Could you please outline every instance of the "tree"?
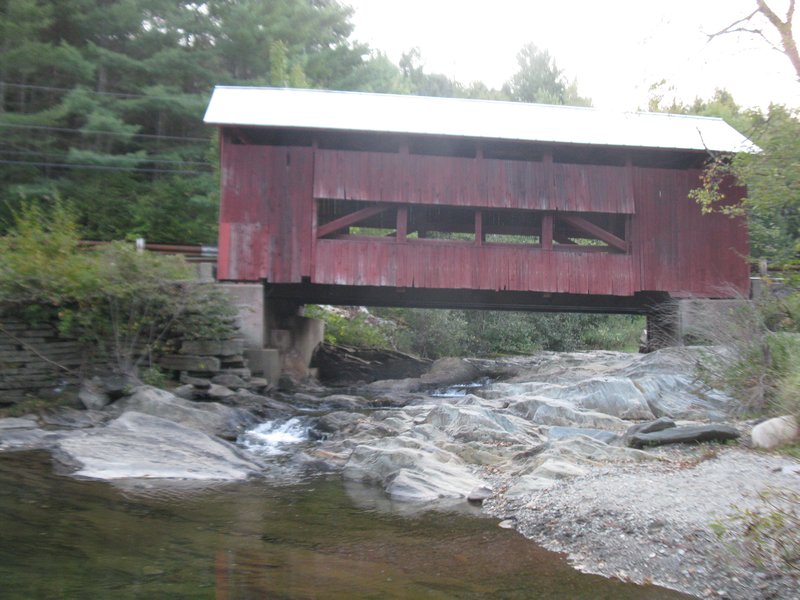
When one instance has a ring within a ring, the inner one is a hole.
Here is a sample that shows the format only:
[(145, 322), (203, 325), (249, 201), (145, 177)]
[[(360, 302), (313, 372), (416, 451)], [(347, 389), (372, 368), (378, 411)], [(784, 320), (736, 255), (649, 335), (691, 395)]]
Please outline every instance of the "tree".
[(199, 3), (163, 0), (1, 0), (0, 25), (0, 233), (11, 225), (13, 210), (29, 199), (48, 204), (57, 196), (72, 200), (85, 234), (101, 240), (140, 235), (161, 242), (213, 243), (216, 237), (218, 194), (216, 143), (212, 132), (201, 120), (214, 84), (240, 84), (353, 89), (367, 86), (384, 64), (370, 64), (368, 48), (350, 41), (352, 10), (333, 0), (207, 0)]
[(519, 70), (502, 89), (509, 98), (514, 101), (565, 105), (590, 106), (592, 101), (579, 95), (577, 89), (577, 84), (567, 80), (562, 70), (558, 68), (555, 60), (547, 50), (540, 50), (534, 43), (529, 43), (521, 49), (517, 56)]
[[(797, 111), (783, 106), (771, 105), (766, 113), (759, 111), (739, 111), (729, 94), (723, 98), (718, 91), (713, 102), (704, 104), (696, 101), (693, 112), (703, 114), (702, 110), (724, 117), (758, 145), (762, 151), (757, 153), (710, 157), (704, 172), (703, 185), (691, 194), (707, 211), (720, 210), (736, 214), (746, 213), (750, 216), (751, 250), (755, 258), (766, 258), (778, 266), (796, 263), (800, 250), (800, 116)], [(755, 0), (755, 8), (751, 13), (710, 36), (710, 38), (737, 32), (751, 33), (760, 37), (787, 56), (800, 82), (800, 59), (793, 32), (795, 0), (789, 0), (785, 17), (781, 18), (764, 0)], [(720, 184), (729, 176), (748, 186), (748, 195), (740, 204), (732, 206), (726, 202)], [(772, 43), (776, 34), (779, 41)]]
[[(795, 71), (798, 81), (800, 81), (800, 56), (793, 32), (793, 21), (795, 9), (795, 0), (789, 0), (786, 14), (783, 19), (767, 4), (766, 0), (755, 0), (756, 8), (747, 16), (735, 21), (719, 31), (708, 36), (712, 39), (721, 35), (740, 32), (753, 34), (765, 40), (768, 44), (784, 53), (790, 61)], [(772, 28), (779, 38), (779, 42), (773, 42), (773, 32), (768, 30)], [(768, 26), (766, 32), (764, 26)]]

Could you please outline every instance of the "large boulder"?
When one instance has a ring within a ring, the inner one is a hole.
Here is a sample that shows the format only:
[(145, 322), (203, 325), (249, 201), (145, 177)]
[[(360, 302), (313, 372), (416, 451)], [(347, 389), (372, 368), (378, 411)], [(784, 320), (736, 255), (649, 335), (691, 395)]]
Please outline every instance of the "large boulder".
[(436, 360), (431, 367), (431, 369), (420, 378), (423, 384), (433, 386), (440, 386), (471, 382), (481, 376), (480, 370), (474, 365), (468, 361), (461, 358), (448, 357)]
[(752, 445), (757, 448), (770, 449), (776, 448), (791, 443), (800, 437), (800, 430), (795, 416), (788, 415), (769, 419), (755, 426), (751, 433)]
[(572, 384), (556, 384), (540, 388), (537, 392), (538, 395), (560, 400), (577, 408), (593, 411), (629, 420), (653, 419), (654, 416), (641, 392), (629, 379), (617, 377), (597, 377), (588, 379)]
[(710, 389), (702, 385), (684, 373), (665, 373), (657, 372), (645, 374), (632, 380), (634, 385), (638, 388), (653, 413), (657, 417), (669, 417), (674, 419), (697, 420), (709, 419), (722, 420), (732, 399), (719, 391)]
[(565, 402), (540, 396), (535, 396), (516, 400), (509, 402), (508, 411), (514, 414), (530, 420), (534, 423), (544, 425), (570, 427), (577, 427), (615, 431), (624, 431), (627, 427), (625, 421), (615, 416), (595, 411), (581, 410), (574, 407)]
[(442, 403), (431, 410), (425, 418), (425, 422), (446, 433), (450, 438), (460, 441), (499, 442), (517, 442), (524, 438), (528, 438), (529, 432), (525, 430), (530, 428), (527, 423), (518, 417), (502, 414), (485, 407), (468, 405), (464, 406), (457, 406), (447, 403)]
[(121, 411), (134, 411), (170, 420), (196, 430), (227, 439), (235, 439), (241, 432), (257, 423), (256, 418), (247, 411), (213, 402), (195, 402), (178, 397), (167, 391), (149, 386), (139, 386), (131, 396), (115, 403)]
[(473, 489), (485, 484), (471, 473), (464, 462), (456, 456), (424, 441), (405, 436), (383, 438), (372, 443), (359, 445), (354, 450), (343, 470), (343, 476), (348, 480), (379, 484), (392, 499), (409, 501), (433, 501), (444, 498), (466, 498)]
[(261, 466), (228, 443), (174, 421), (129, 410), (103, 428), (71, 431), (54, 444), (54, 456), (58, 461), (75, 470), (73, 476), (109, 480), (145, 478), (195, 480), (241, 480), (256, 474), (261, 470)]

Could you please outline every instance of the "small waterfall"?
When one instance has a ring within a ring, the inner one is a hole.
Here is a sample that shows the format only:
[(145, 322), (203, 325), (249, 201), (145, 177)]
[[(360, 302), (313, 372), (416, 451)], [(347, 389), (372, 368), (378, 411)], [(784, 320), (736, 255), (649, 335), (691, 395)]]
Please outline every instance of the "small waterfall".
[(290, 453), (294, 445), (308, 441), (311, 424), (307, 417), (294, 417), (287, 419), (282, 419), (265, 422), (243, 433), (238, 440), (238, 444), (252, 452), (264, 456), (278, 456)]
[(435, 397), (457, 397), (464, 396), (480, 388), (484, 387), (492, 382), (491, 378), (487, 377), (480, 378), (482, 379), (463, 384), (458, 384), (442, 388), (437, 388), (428, 392), (429, 395)]

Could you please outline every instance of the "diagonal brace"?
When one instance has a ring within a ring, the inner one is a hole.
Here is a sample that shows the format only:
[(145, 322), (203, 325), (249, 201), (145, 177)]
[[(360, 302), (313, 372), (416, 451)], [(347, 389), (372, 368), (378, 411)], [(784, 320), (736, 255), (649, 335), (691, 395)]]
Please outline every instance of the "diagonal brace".
[(562, 221), (583, 232), (593, 236), (605, 242), (610, 246), (624, 252), (628, 252), (628, 245), (627, 241), (622, 239), (617, 236), (581, 217), (573, 215), (558, 214), (557, 218)]
[(317, 232), (317, 237), (321, 238), (352, 225), (358, 222), (372, 217), (382, 213), (388, 210), (389, 206), (371, 206), (346, 215), (318, 227)]

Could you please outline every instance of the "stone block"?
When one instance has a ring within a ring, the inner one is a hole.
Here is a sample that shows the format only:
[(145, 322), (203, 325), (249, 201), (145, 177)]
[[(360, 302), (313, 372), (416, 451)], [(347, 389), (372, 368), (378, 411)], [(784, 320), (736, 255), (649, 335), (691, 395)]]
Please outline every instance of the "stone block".
[(182, 354), (195, 355), (216, 356), (223, 357), (241, 355), (243, 351), (244, 345), (242, 340), (187, 340), (182, 343), (180, 353)]
[(210, 356), (182, 355), (164, 355), (159, 361), (159, 366), (164, 369), (168, 370), (198, 372), (215, 372), (219, 371), (221, 367), (220, 359)]
[(250, 349), (245, 353), (250, 369), (252, 373), (263, 377), (273, 384), (277, 382), (281, 371), (281, 358), (278, 349)]
[(291, 331), (283, 329), (278, 329), (270, 331), (270, 343), (271, 347), (277, 349), (282, 352), (288, 351), (292, 346), (293, 341)]

